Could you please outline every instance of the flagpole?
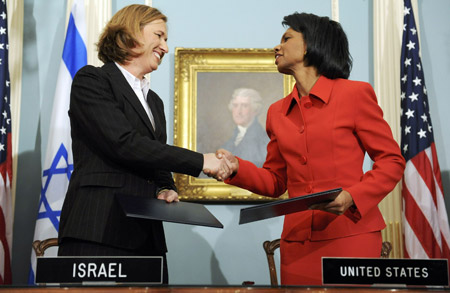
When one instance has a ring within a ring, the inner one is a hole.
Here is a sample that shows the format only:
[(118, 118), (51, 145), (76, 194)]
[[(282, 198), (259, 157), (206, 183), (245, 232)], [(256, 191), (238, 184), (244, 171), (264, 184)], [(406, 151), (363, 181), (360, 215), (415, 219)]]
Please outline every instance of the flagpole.
[(12, 135), (12, 148), (13, 170), (13, 179), (11, 184), (12, 200), (12, 213), (14, 217), (15, 198), (16, 188), (18, 155), (21, 102), (22, 74), (23, 52), (23, 45), (24, 5), (23, 0), (7, 0), (8, 14), (8, 27), (12, 28), (9, 32), (9, 43), (14, 50), (9, 51), (9, 63), (15, 65), (10, 67), (11, 93), (11, 110), (12, 128), (11, 132), (15, 135)]
[[(401, 34), (403, 22), (403, 6), (402, 1), (381, 0), (373, 2), (373, 25), (374, 31), (373, 35), (374, 69), (374, 89), (378, 98), (378, 102), (384, 113), (384, 118), (390, 126), (395, 140), (400, 144), (401, 131), (400, 126), (400, 86), (398, 83), (398, 77), (400, 73), (400, 68), (399, 64), (401, 43)], [(382, 232), (383, 240), (391, 242), (393, 248), (391, 256), (397, 258), (403, 257), (401, 199), (401, 183), (399, 183), (392, 192), (387, 195), (379, 205), (381, 211), (387, 226)]]

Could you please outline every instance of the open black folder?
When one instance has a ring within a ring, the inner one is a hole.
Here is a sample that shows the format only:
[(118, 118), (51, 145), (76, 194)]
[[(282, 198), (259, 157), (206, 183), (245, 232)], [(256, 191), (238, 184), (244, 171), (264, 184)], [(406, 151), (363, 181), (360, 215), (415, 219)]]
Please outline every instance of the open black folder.
[(125, 213), (129, 217), (158, 220), (177, 223), (211, 227), (220, 228), (224, 228), (223, 224), (202, 205), (200, 204), (185, 202), (179, 202), (167, 203), (163, 200), (160, 200), (153, 198), (140, 197), (123, 195), (117, 195), (117, 198)]
[(270, 218), (307, 210), (311, 205), (320, 203), (333, 201), (342, 190), (342, 188), (333, 189), (325, 191), (291, 198), (284, 200), (280, 200), (247, 208), (241, 209), (240, 214), (239, 224), (243, 224)]

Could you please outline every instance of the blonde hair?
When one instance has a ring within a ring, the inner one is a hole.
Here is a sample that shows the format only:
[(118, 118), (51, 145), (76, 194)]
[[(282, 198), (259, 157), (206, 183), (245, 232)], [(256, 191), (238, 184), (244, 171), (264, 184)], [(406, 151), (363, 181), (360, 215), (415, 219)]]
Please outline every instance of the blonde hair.
[(141, 53), (136, 52), (131, 49), (141, 45), (137, 38), (141, 33), (144, 26), (153, 21), (160, 19), (167, 23), (167, 17), (157, 9), (146, 5), (133, 4), (125, 7), (118, 11), (110, 20), (105, 27), (97, 43), (98, 57), (103, 63), (112, 62), (117, 62), (122, 64), (128, 61), (132, 58), (138, 57)]

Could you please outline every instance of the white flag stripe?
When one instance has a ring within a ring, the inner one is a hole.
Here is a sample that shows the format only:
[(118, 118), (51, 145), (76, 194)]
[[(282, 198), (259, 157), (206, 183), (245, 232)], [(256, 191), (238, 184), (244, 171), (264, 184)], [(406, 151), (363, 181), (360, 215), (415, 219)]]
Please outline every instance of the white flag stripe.
[[(447, 244), (450, 244), (450, 227), (448, 221), (448, 217), (445, 204), (444, 197), (444, 196), (437, 180), (433, 172), (433, 181), (435, 186), (436, 192), (437, 207), (438, 211), (437, 214), (438, 216), (439, 226), (444, 228), (441, 232), (444, 237)], [(432, 165), (433, 171), (435, 166), (433, 159), (431, 147), (430, 147), (425, 150), (425, 152)], [(440, 245), (441, 251), (442, 249), (442, 245)]]
[[(9, 176), (10, 175), (6, 174), (6, 184), (4, 181), (2, 176), (0, 176), (0, 186), (5, 187), (1, 194), (4, 196), (0, 196), (0, 207), (2, 211), (4, 216), (5, 226), (5, 234), (8, 246), (10, 257), (12, 257), (12, 228), (13, 218), (12, 220), (11, 198), (12, 198), (11, 193)], [(5, 261), (0, 261), (0, 275), (2, 280), (6, 279), (5, 278)], [(0, 260), (6, 260), (5, 259), (5, 248), (0, 240)]]
[(6, 223), (11, 223), (6, 225), (6, 237), (9, 244), (10, 252), (10, 256), (12, 257), (13, 232), (13, 210), (14, 209), (10, 208), (5, 211), (6, 206), (12, 207), (11, 181), (8, 173), (6, 176), (6, 183), (7, 189), (6, 187), (5, 193), (7, 198), (5, 201), (5, 205), (1, 208), (3, 208), (3, 212), (5, 217)]
[(440, 247), (442, 247), (441, 240), (439, 224), (435, 219), (435, 215), (437, 214), (437, 210), (433, 199), (429, 189), (418, 172), (412, 161), (407, 161), (404, 176), (410, 179), (410, 180), (405, 181), (405, 185), (424, 215), (427, 220)]
[(6, 174), (6, 184), (3, 180), (3, 178), (4, 177), (0, 176), (0, 186), (4, 186), (5, 188), (4, 192), (2, 193), (6, 196), (0, 196), (0, 205), (4, 215), (6, 225), (5, 229), (6, 229), (5, 233), (9, 246), (10, 254), (11, 256), (12, 242), (12, 224), (7, 224), (13, 222), (11, 205), (12, 207), (11, 198), (12, 198), (11, 194), (10, 183), (10, 179), (8, 174)]
[(82, 38), (84, 43), (86, 44), (87, 42), (87, 30), (85, 16), (85, 11), (84, 2), (82, 1), (79, 2), (75, 1), (71, 12), (74, 18), (75, 25), (77, 28), (78, 33), (79, 33)]
[[(5, 264), (2, 260), (0, 263), (0, 274), (2, 278), (3, 279), (4, 279), (5, 271)], [(3, 245), (1, 241), (0, 242), (0, 259), (5, 259), (5, 255), (4, 250), (5, 252), (5, 247)]]
[[(47, 146), (46, 157), (46, 168), (51, 163), (62, 142), (67, 143), (69, 148), (71, 147), (71, 143), (70, 128), (70, 122), (68, 114), (70, 99), (70, 92), (72, 81), (71, 76), (64, 62), (61, 61), (56, 88), (52, 115), (50, 125), (51, 125), (48, 138), (56, 138), (55, 140), (60, 143), (54, 143), (49, 142)], [(55, 109), (61, 109), (56, 111)]]
[(403, 224), (404, 222), (405, 238), (405, 248), (409, 256), (413, 255), (417, 258), (422, 259), (427, 259), (429, 258), (415, 234), (411, 227), (406, 219), (404, 219)]

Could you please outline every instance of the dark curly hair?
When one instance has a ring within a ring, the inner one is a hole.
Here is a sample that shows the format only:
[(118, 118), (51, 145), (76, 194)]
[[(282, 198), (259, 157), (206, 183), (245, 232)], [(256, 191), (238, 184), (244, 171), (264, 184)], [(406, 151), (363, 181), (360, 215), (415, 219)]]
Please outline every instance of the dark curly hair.
[(341, 78), (348, 79), (352, 66), (352, 58), (350, 54), (347, 36), (339, 23), (335, 21), (331, 20), (327, 17), (320, 17), (314, 14), (300, 13), (296, 12), (290, 15), (285, 16), (282, 23), (284, 27), (289, 27), (298, 32), (302, 33), (307, 48), (305, 58), (305, 65), (315, 67), (319, 74), (331, 79)]

